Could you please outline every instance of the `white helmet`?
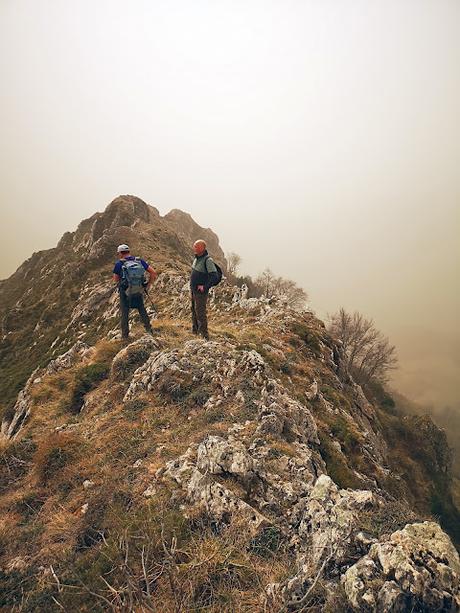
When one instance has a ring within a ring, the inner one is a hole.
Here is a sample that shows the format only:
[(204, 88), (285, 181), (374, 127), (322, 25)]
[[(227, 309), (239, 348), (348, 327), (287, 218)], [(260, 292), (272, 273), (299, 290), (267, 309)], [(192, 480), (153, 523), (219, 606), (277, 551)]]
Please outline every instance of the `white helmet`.
[(125, 244), (122, 244), (118, 246), (117, 251), (118, 253), (125, 252), (129, 252), (130, 250), (129, 246)]

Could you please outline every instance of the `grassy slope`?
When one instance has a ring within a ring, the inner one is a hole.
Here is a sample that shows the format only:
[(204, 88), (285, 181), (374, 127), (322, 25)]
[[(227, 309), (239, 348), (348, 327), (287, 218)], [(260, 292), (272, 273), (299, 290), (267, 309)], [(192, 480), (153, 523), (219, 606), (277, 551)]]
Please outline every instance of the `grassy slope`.
[[(100, 380), (100, 373), (107, 373), (112, 358), (121, 346), (116, 342), (101, 341), (89, 367), (78, 366), (47, 378), (34, 390), (35, 404), (31, 421), (19, 441), (6, 444), (1, 455), (0, 492), (0, 569), (17, 562), (18, 570), (0, 576), (3, 605), (9, 607), (18, 602), (23, 588), (27, 591), (26, 610), (57, 608), (54, 598), (67, 610), (91, 611), (108, 609), (106, 599), (121, 606), (157, 606), (160, 601), (164, 611), (187, 610), (261, 610), (260, 597), (263, 586), (293, 574), (293, 563), (283, 537), (275, 531), (255, 542), (242, 525), (223, 532), (201, 513), (184, 516), (180, 513), (181, 495), (162, 484), (149, 501), (142, 494), (152, 482), (155, 471), (167, 461), (180, 455), (193, 442), (200, 442), (206, 434), (223, 434), (234, 421), (244, 422), (248, 415), (219, 411), (206, 412), (202, 407), (213, 390), (187, 388), (180, 394), (170, 392), (176, 388), (165, 382), (154, 392), (123, 405), (121, 401), (132, 370), (119, 377)], [(216, 338), (229, 339), (239, 347), (259, 350), (291, 393), (306, 403), (304, 381), (314, 375), (331, 402), (346, 408), (350, 401), (347, 395), (335, 388), (327, 367), (318, 360), (318, 341), (326, 335), (316, 319), (304, 320), (280, 334), (272, 326), (259, 324), (248, 316), (245, 326), (235, 327), (229, 315), (213, 313), (212, 329)], [(366, 462), (360, 432), (340, 416), (332, 416), (314, 402), (312, 406), (320, 433), (323, 455), (330, 473), (341, 487), (360, 487), (354, 468), (375, 478), (375, 469)], [(397, 438), (385, 418), (400, 419), (382, 403), (379, 411), (382, 428), (393, 448), (394, 463), (389, 478), (379, 485), (409, 499), (419, 510), (419, 517), (430, 513), (424, 496), (437, 489), (431, 473), (434, 457), (414, 457), (406, 440), (410, 430), (409, 424)], [(190, 337), (188, 320), (162, 319), (156, 322), (164, 349), (181, 346)], [(86, 395), (87, 406), (81, 415), (70, 411), (76, 387), (93, 372), (99, 373)], [(346, 452), (346, 462), (328, 442), (332, 434)], [(379, 518), (368, 518), (367, 529), (380, 530)], [(275, 353), (267, 350), (272, 342), (284, 349)], [(82, 483), (89, 478), (95, 484), (86, 491)], [(286, 445), (278, 453), (291, 454)], [(227, 487), (239, 489), (237, 483), (227, 483)]]
[[(228, 605), (257, 611), (261, 586), (283, 578), (292, 562), (276, 534), (269, 542), (253, 543), (249, 534), (237, 526), (222, 536), (217, 533), (207, 517), (199, 515), (185, 519), (178, 510), (181, 500), (166, 489), (157, 492), (151, 503), (141, 495), (149, 485), (156, 470), (168, 460), (182, 453), (191, 442), (201, 440), (205, 434), (225, 432), (230, 424), (229, 416), (214, 414), (208, 415), (202, 411), (203, 397), (171, 399), (167, 391), (122, 405), (121, 399), (127, 384), (106, 380), (96, 386), (94, 401), (82, 416), (69, 413), (74, 385), (81, 376), (82, 367), (47, 378), (36, 390), (34, 414), (21, 442), (8, 444), (3, 450), (0, 506), (2, 517), (0, 540), (2, 561), (23, 557), (36, 569), (36, 565), (53, 566), (63, 584), (76, 586), (57, 593), (54, 577), (48, 575), (40, 582), (26, 572), (3, 578), (3, 606), (10, 606), (19, 599), (21, 587), (29, 588), (28, 610), (34, 607), (53, 607), (52, 595), (68, 610), (92, 610), (98, 602), (103, 610), (107, 588), (100, 576), (118, 584), (131, 576), (134, 604), (139, 596), (138, 581), (142, 580), (142, 551), (136, 542), (138, 538), (148, 548), (144, 552), (158, 577), (155, 583), (155, 602), (162, 601), (165, 611), (174, 611), (179, 599), (186, 610), (191, 603), (217, 611)], [(163, 321), (157, 324), (165, 348), (177, 346), (190, 337), (188, 322)], [(93, 363), (105, 365), (120, 347), (118, 343), (101, 342)], [(170, 570), (166, 568), (174, 538), (180, 553)], [(54, 428), (64, 424), (77, 426), (64, 433), (55, 433)], [(95, 486), (86, 493), (81, 485), (85, 479), (93, 479)], [(128, 566), (120, 573), (114, 571), (126, 557)], [(80, 510), (87, 500), (91, 506), (84, 516)], [(132, 468), (137, 460), (142, 460), (141, 468)], [(88, 591), (99, 594), (96, 600)]]

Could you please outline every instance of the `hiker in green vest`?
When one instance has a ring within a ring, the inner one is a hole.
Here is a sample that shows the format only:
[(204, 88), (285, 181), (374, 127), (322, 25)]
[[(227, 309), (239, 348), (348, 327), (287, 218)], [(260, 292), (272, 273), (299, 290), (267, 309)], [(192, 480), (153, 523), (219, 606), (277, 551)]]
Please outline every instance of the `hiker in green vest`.
[(222, 272), (220, 268), (208, 254), (206, 242), (200, 239), (195, 242), (193, 246), (195, 257), (193, 262), (190, 280), (191, 294), (192, 328), (193, 333), (197, 335), (201, 335), (204, 339), (209, 340), (208, 324), (207, 317), (207, 304), (208, 294), (211, 287), (216, 285), (222, 280)]
[[(145, 261), (130, 254), (130, 249), (128, 245), (124, 244), (118, 246), (117, 251), (119, 258), (114, 267), (113, 272), (113, 279), (117, 283), (119, 292), (122, 339), (129, 339), (129, 312), (130, 308), (136, 308), (139, 312), (140, 318), (147, 332), (153, 335), (153, 331), (148, 314), (145, 307), (143, 297), (149, 286), (158, 276), (155, 270)], [(145, 271), (149, 275), (146, 280)]]

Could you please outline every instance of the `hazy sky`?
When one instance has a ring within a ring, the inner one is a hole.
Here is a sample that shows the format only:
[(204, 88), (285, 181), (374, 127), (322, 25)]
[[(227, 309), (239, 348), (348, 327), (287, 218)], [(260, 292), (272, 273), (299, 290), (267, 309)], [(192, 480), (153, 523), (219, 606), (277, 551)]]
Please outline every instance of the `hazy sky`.
[(268, 265), (278, 274), (294, 278), (309, 291), (313, 307), (321, 316), (342, 306), (364, 312), (399, 346), (402, 365), (397, 384), (425, 402), (460, 404), (458, 385), (460, 370), (459, 206), (460, 198), (460, 1), (456, 0), (246, 0), (242, 1), (0, 0), (0, 197), (3, 245), (0, 277), (7, 277), (33, 251), (54, 246), (61, 235), (123, 193), (135, 194), (165, 212), (176, 207), (190, 212), (200, 224), (214, 228), (226, 249), (241, 253), (245, 272), (256, 273)]

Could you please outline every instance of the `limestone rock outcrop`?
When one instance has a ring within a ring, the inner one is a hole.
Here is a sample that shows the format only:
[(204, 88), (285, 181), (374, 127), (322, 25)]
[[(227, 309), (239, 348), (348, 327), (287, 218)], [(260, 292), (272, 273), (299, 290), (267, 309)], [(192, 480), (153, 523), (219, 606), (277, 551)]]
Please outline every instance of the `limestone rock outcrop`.
[(356, 611), (400, 612), (416, 610), (433, 611), (460, 611), (460, 558), (450, 540), (437, 524), (432, 522), (425, 522), (420, 524), (409, 524), (402, 530), (396, 532), (386, 541), (373, 544), (367, 555), (362, 558), (343, 575), (342, 580), (349, 602)]

